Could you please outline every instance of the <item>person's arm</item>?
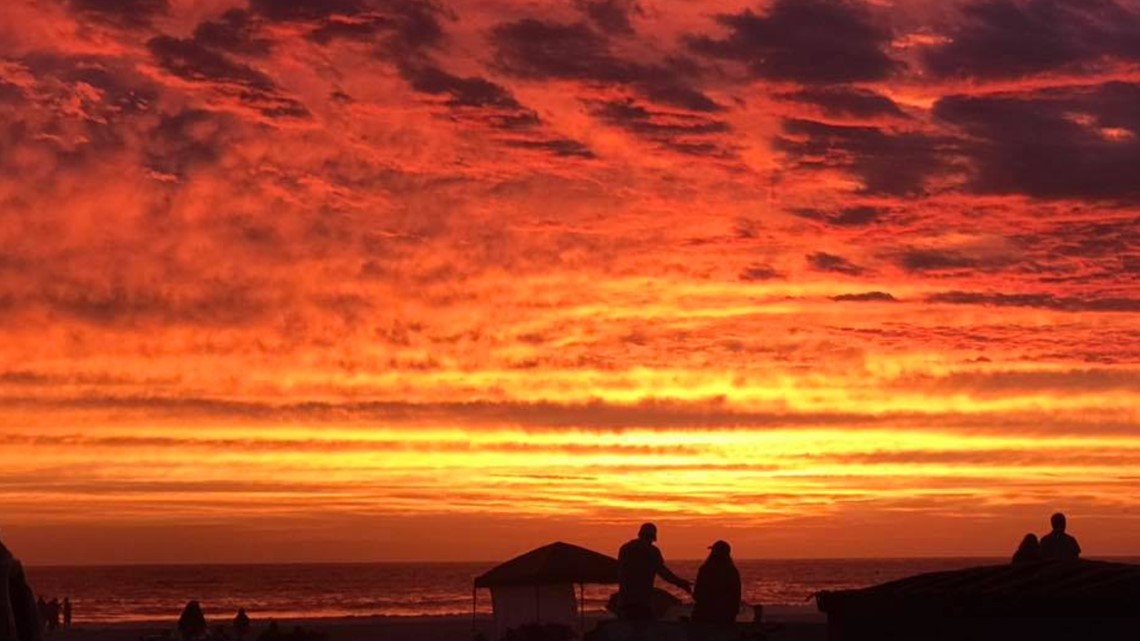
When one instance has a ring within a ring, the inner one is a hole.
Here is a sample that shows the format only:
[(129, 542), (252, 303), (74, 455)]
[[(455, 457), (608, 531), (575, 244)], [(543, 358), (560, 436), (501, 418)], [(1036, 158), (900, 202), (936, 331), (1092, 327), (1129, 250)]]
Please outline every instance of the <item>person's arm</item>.
[(666, 567), (663, 562), (658, 567), (658, 575), (663, 579), (688, 593), (692, 594), (692, 586), (690, 582), (678, 576)]

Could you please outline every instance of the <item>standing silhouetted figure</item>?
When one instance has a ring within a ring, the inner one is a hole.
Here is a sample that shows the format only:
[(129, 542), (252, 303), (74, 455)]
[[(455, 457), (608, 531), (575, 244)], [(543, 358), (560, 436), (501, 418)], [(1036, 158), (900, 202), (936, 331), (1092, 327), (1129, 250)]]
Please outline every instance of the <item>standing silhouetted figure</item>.
[(62, 605), (63, 627), (66, 628), (70, 628), (72, 623), (72, 612), (73, 614), (72, 604), (69, 598), (65, 596)]
[(1042, 557), (1041, 556), (1040, 544), (1036, 535), (1028, 532), (1022, 540), (1012, 559), (1012, 564), (1030, 563), (1040, 561)]
[(1072, 536), (1066, 533), (1066, 516), (1062, 513), (1054, 513), (1051, 518), (1052, 531), (1040, 539), (1040, 547), (1041, 557), (1046, 560), (1073, 560), (1078, 559), (1081, 553), (1081, 549), (1076, 539)]
[(665, 566), (662, 553), (654, 544), (657, 538), (657, 527), (651, 523), (644, 523), (639, 530), (638, 537), (622, 545), (618, 553), (619, 573), (620, 616), (625, 619), (634, 620), (645, 620), (653, 618), (653, 611), (651, 606), (655, 577), (659, 576), (683, 590), (691, 593), (692, 588), (689, 582), (677, 576)]
[(61, 612), (61, 605), (58, 598), (52, 598), (47, 605), (47, 626), (49, 632), (53, 632), (58, 629), (60, 624)]
[(183, 640), (200, 638), (206, 635), (208, 628), (206, 619), (198, 601), (194, 600), (188, 602), (181, 614), (178, 623), (178, 629)]
[(1, 541), (0, 544), (0, 641), (41, 641), (43, 633), (43, 619), (37, 606), (36, 597), (28, 585), (22, 565)]
[(233, 624), (236, 636), (239, 641), (245, 637), (250, 628), (250, 619), (243, 607), (239, 609), (233, 620)]
[(702, 623), (725, 624), (734, 623), (739, 610), (741, 598), (741, 582), (739, 573), (730, 555), (730, 545), (722, 540), (718, 540), (711, 546), (709, 555), (698, 571), (693, 594), (695, 601), (692, 620)]

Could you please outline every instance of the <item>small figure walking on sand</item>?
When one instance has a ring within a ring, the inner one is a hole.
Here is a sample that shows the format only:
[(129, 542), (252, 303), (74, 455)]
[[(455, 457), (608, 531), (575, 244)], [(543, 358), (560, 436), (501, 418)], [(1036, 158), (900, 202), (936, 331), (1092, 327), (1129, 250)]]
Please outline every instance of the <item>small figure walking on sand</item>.
[(199, 601), (192, 600), (187, 603), (180, 616), (178, 623), (178, 629), (183, 641), (187, 641), (204, 637), (208, 631), (208, 625)]
[(1052, 515), (1051, 519), (1052, 531), (1040, 539), (1040, 547), (1041, 557), (1046, 560), (1075, 560), (1079, 558), (1081, 553), (1081, 548), (1075, 537), (1066, 533), (1066, 516), (1059, 512)]
[(62, 605), (63, 627), (66, 628), (70, 628), (72, 624), (72, 618), (73, 608), (69, 597), (65, 596)]
[(53, 632), (59, 628), (61, 617), (61, 605), (58, 598), (52, 598), (47, 605), (47, 626), (49, 632)]
[(233, 620), (233, 625), (236, 637), (239, 641), (243, 640), (250, 628), (250, 619), (243, 607), (239, 609)]

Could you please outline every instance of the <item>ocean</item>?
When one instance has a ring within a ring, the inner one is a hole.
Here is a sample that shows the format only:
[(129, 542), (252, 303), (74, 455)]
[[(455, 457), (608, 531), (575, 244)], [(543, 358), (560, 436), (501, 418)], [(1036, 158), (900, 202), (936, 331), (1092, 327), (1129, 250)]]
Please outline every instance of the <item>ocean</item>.
[[(372, 563), (348, 564), (216, 565), (29, 567), (26, 572), (35, 592), (47, 598), (69, 596), (73, 602), (75, 623), (134, 621), (175, 621), (187, 600), (200, 600), (207, 617), (226, 623), (241, 606), (255, 619), (387, 615), (417, 615), (471, 614), (473, 578), (496, 564), (487, 563)], [(954, 558), (917, 559), (799, 560), (736, 560), (742, 576), (745, 601), (776, 605), (810, 605), (810, 597), (817, 590), (859, 587), (918, 573), (1008, 562), (1004, 559)], [(587, 586), (587, 608), (601, 610), (613, 586)], [(694, 578), (700, 561), (670, 561), (668, 566), (683, 577)], [(477, 602), (479, 612), (490, 612), (490, 593), (481, 590)]]

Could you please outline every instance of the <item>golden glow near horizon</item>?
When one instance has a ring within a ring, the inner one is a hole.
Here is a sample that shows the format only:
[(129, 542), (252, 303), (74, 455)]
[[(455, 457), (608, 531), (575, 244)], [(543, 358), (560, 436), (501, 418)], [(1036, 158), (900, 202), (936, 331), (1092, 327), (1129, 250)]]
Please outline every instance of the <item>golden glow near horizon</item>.
[[(957, 0), (953, 3), (790, 0), (702, 3), (614, 0), (547, 3), (213, 0), (164, 0), (112, 3), (31, 0), (0, 6), (0, 533), (30, 563), (220, 560), (491, 559), (559, 538), (612, 550), (646, 519), (658, 520), (670, 556), (699, 556), (711, 539), (730, 538), (740, 556), (1003, 555), (1062, 508), (1091, 555), (1140, 554), (1140, 178), (1139, 60), (1117, 35), (1140, 32), (1140, 10), (1116, 0), (1089, 9), (1034, 0)], [(1000, 13), (1037, 28), (1065, 14), (1055, 41), (1081, 40), (1045, 59), (1018, 24), (986, 23)]]

